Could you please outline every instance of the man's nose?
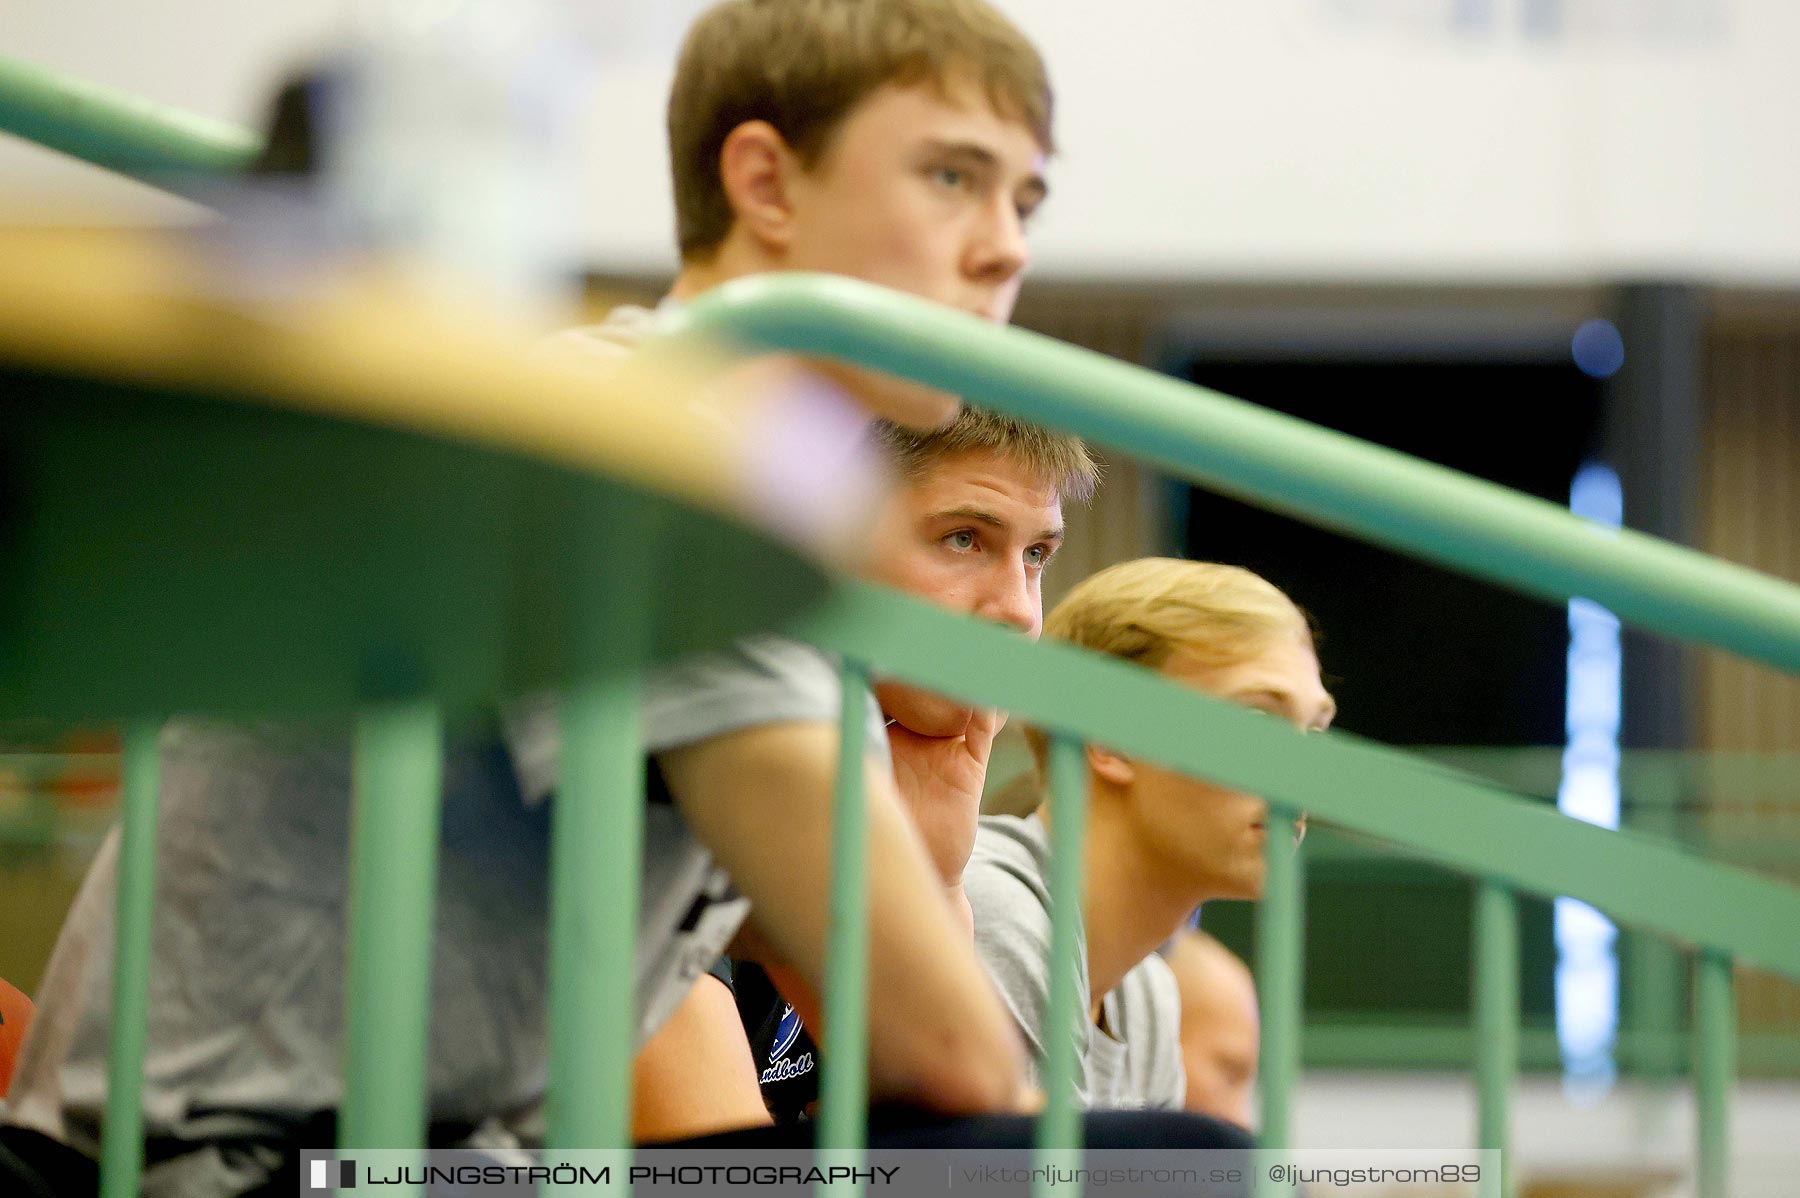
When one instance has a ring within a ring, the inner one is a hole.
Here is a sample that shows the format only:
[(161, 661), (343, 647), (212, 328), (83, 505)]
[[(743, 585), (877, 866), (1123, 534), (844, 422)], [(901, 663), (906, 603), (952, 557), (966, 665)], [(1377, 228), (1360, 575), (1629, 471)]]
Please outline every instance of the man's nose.
[(1034, 588), (1023, 564), (1018, 564), (1009, 569), (997, 569), (989, 582), (976, 614), (984, 618), (1007, 625), (1030, 636), (1036, 636), (1040, 630), (1042, 618), (1040, 593)]
[(987, 283), (1002, 284), (1020, 275), (1029, 264), (1030, 254), (1022, 218), (1010, 199), (997, 199), (972, 252), (971, 273)]

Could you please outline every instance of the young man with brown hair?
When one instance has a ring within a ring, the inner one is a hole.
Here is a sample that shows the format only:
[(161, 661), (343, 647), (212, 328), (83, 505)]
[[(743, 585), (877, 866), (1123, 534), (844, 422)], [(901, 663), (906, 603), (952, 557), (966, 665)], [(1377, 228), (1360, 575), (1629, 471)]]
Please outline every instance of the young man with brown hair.
[[(900, 479), (869, 536), (871, 578), (958, 612), (1000, 623), (1036, 640), (1042, 625), (1041, 578), (1063, 540), (1062, 501), (1087, 502), (1099, 475), (1079, 439), (967, 407), (948, 428), (924, 434), (881, 423), (877, 435)], [(878, 679), (874, 688), (884, 718), (898, 789), (968, 939), (974, 935), (962, 877), (974, 840), (987, 763), (1005, 714), (972, 707), (897, 682)], [(791, 973), (782, 984), (755, 963), (739, 962), (733, 972), (734, 997), (746, 1031), (762, 1102), (778, 1123), (798, 1120), (818, 1096), (819, 1052), (806, 1026), (809, 1010), (795, 1008)], [(760, 1112), (746, 1102), (735, 1122), (755, 1121)]]
[[(1023, 226), (1047, 193), (1042, 167), (1051, 149), (1051, 92), (1041, 58), (1017, 29), (982, 0), (727, 0), (698, 17), (681, 50), (667, 111), (680, 266), (662, 313), (732, 279), (777, 270), (825, 271), (892, 287), (993, 320), (1008, 320), (1028, 259)], [(703, 975), (637, 1061), (635, 1129), (657, 1139), (754, 1120), (762, 1110), (729, 993), (712, 977)], [(954, 396), (833, 363), (808, 362), (887, 422), (883, 439), (891, 449), (950, 420), (958, 410)], [(613, 356), (655, 329), (659, 314), (627, 307), (593, 328), (573, 330), (556, 340), (560, 349)], [(950, 761), (966, 738), (922, 738), (895, 767), (932, 753)], [(925, 1043), (934, 1013), (896, 1032)], [(927, 818), (923, 824), (928, 855), (946, 876)], [(966, 905), (957, 891), (953, 918), (967, 929)], [(930, 1096), (900, 1094), (932, 1105)]]
[[(773, 271), (819, 271), (857, 277), (999, 322), (1009, 320), (1029, 258), (1025, 225), (1049, 192), (1042, 170), (1051, 151), (1052, 96), (1042, 60), (1021, 33), (983, 0), (729, 0), (705, 12), (690, 30), (680, 55), (667, 111), (680, 268), (664, 306), (679, 304), (733, 279)], [(955, 415), (956, 398), (901, 380), (815, 361), (809, 366), (843, 384), (865, 407), (902, 425), (930, 429)], [(639, 336), (654, 324), (642, 309), (628, 309), (600, 327), (564, 335), (566, 345)]]

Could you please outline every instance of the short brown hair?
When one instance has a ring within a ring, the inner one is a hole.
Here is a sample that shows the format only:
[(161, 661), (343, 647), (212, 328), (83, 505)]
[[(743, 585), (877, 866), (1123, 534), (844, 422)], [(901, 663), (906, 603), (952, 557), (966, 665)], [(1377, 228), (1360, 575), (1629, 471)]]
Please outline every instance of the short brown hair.
[(1051, 133), (1052, 96), (1043, 62), (1027, 38), (984, 0), (727, 0), (704, 13), (690, 29), (680, 55), (667, 111), (678, 243), (683, 261), (703, 260), (719, 247), (735, 219), (719, 175), (719, 158), (728, 134), (746, 121), (767, 120), (809, 168), (819, 160), (844, 118), (863, 98), (884, 85), (924, 83), (943, 91), (954, 79), (979, 85), (998, 114), (1028, 125), (1047, 155), (1054, 149)]
[(909, 482), (922, 478), (947, 456), (970, 451), (985, 451), (1012, 458), (1040, 479), (1056, 487), (1059, 498), (1087, 504), (1099, 484), (1100, 469), (1078, 436), (1058, 432), (1008, 416), (964, 405), (953, 422), (937, 431), (919, 432), (884, 421), (875, 422), (872, 435), (885, 451), (898, 476)]

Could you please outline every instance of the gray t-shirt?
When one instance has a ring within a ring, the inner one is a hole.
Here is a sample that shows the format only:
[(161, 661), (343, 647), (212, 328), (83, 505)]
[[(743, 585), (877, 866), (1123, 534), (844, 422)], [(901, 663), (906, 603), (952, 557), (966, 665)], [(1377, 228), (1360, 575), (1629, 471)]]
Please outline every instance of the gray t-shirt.
[[(245, 1135), (279, 1137), (296, 1122), (341, 1101), (344, 930), (350, 775), (348, 732), (178, 723), (165, 730), (144, 1100), (146, 1134), (196, 1141)], [(427, 1092), (433, 1121), (530, 1128), (537, 1120), (546, 1077), (548, 797), (555, 791), (559, 736), (554, 698), (542, 696), (510, 705), (495, 726), (456, 734), (446, 749)], [(116, 829), (98, 854), (65, 923), (37, 999), (38, 1014), (15, 1074), (5, 1118), (95, 1154), (104, 1092), (119, 842)], [(749, 727), (787, 721), (836, 721), (840, 691), (835, 662), (810, 646), (769, 634), (659, 668), (645, 679), (643, 728), (650, 755)], [(646, 1040), (730, 939), (748, 910), (661, 789), (652, 763), (636, 957), (637, 1041)], [(237, 1194), (266, 1178), (272, 1156), (208, 1150), (146, 1173), (144, 1194)], [(887, 749), (879, 709), (865, 690), (866, 744), (885, 766)]]
[[(1048, 892), (1049, 842), (1044, 824), (1032, 817), (990, 816), (981, 818), (976, 843), (962, 880), (973, 912), (977, 950), (1028, 1044), (1036, 1082), (1046, 1055), (1051, 930)], [(1086, 951), (1077, 958), (1077, 1018), (1066, 1034), (1075, 1041), (1077, 1098), (1086, 1108), (1179, 1109), (1186, 1091), (1179, 1044), (1179, 997), (1168, 965), (1154, 954), (1132, 968), (1102, 1002), (1102, 1029), (1086, 1016), (1091, 1004)]]

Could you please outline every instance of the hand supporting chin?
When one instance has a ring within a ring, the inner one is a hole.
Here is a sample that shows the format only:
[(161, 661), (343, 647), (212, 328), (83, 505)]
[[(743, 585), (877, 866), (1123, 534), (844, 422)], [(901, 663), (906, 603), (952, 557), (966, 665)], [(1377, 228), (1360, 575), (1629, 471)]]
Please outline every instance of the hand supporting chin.
[(964, 735), (974, 714), (972, 708), (935, 694), (894, 682), (876, 682), (874, 690), (884, 716), (915, 735), (936, 738), (950, 738)]

